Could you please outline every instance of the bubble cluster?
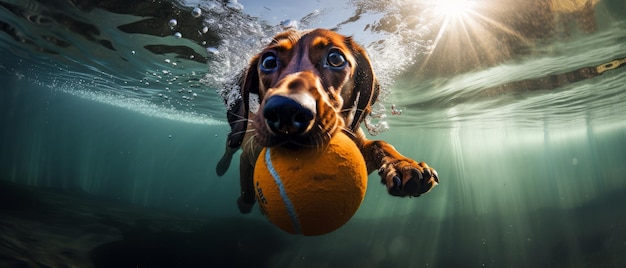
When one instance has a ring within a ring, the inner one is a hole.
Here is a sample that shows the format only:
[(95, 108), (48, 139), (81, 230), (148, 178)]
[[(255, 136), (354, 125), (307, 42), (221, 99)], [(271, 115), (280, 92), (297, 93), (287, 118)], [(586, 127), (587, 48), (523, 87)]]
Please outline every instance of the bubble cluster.
[(398, 109), (397, 109), (395, 104), (392, 104), (390, 108), (391, 108), (391, 114), (394, 115), (400, 115), (402, 114), (402, 110)]
[(240, 11), (244, 9), (244, 6), (241, 4), (236, 1), (238, 0), (229, 0), (226, 5), (229, 8), (233, 10)]

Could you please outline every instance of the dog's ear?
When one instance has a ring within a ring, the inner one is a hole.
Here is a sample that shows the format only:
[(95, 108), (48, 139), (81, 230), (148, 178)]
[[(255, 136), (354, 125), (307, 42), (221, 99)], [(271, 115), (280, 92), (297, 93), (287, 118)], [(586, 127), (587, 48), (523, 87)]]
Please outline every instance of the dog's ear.
[(379, 94), (380, 86), (374, 74), (369, 57), (367, 55), (364, 49), (354, 42), (349, 37), (347, 41), (356, 62), (356, 68), (354, 74), (354, 87), (353, 94), (357, 94), (352, 98), (356, 98), (356, 110), (352, 121), (349, 126), (351, 131), (356, 132), (365, 118), (371, 111), (371, 107), (376, 101)]
[(259, 56), (255, 56), (251, 61), (249, 67), (239, 76), (237, 85), (238, 85), (241, 98), (237, 99), (232, 107), (227, 111), (227, 117), (231, 130), (229, 134), (228, 133), (227, 145), (232, 148), (240, 148), (247, 130), (248, 121), (250, 93), (258, 94), (259, 86), (259, 78), (257, 69)]

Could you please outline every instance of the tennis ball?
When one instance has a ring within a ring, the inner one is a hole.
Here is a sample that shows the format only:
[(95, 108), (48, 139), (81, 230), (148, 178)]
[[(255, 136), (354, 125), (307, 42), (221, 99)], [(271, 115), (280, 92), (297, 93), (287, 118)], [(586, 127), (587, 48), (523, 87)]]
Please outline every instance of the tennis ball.
[(278, 147), (264, 148), (259, 156), (255, 166), (254, 175), (255, 194), (262, 213), (275, 225), (281, 229), (292, 234), (315, 235), (321, 235), (334, 231), (346, 223), (355, 213), (359, 207), (365, 195), (367, 184), (367, 169), (363, 156), (353, 141), (344, 132), (339, 132), (332, 137), (328, 146), (322, 149), (307, 148), (293, 149)]

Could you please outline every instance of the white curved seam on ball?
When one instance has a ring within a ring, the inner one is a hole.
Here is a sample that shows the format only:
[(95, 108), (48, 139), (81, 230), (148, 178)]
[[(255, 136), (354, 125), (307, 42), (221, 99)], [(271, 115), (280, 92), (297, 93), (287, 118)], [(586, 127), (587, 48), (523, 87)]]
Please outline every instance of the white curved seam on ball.
[(275, 182), (279, 189), (280, 194), (282, 199), (285, 204), (289, 215), (291, 219), (296, 233), (300, 233), (301, 229), (299, 221), (298, 221), (296, 213), (292, 203), (288, 196), (281, 179), (278, 173), (273, 166), (271, 159), (270, 148), (266, 148), (265, 160), (268, 170), (274, 179)]

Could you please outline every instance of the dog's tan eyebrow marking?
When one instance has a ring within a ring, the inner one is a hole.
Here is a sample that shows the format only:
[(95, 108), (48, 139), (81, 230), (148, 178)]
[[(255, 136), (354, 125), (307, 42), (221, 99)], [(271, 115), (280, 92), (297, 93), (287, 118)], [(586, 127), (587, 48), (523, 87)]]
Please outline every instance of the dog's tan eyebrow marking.
[(279, 51), (287, 51), (292, 49), (297, 42), (295, 42), (288, 36), (284, 36), (282, 37), (273, 39), (271, 43), (267, 47), (266, 49), (271, 49)]
[(313, 39), (311, 43), (312, 45), (312, 47), (319, 47), (317, 48), (326, 47), (331, 41), (324, 37), (320, 36), (319, 36)]
[(311, 47), (319, 48), (323, 48), (327, 47), (332, 46), (339, 48), (342, 50), (348, 50), (345, 44), (346, 40), (345, 39), (333, 36), (317, 36), (312, 39), (311, 43)]
[(295, 31), (289, 31), (278, 35), (274, 37), (274, 38), (268, 47), (269, 48), (284, 51), (291, 50), (298, 42), (302, 36), (303, 35), (299, 32)]
[(345, 40), (344, 39), (332, 36), (318, 36), (312, 39), (311, 43), (312, 47), (322, 48), (330, 46), (333, 46), (338, 47), (342, 49), (346, 49), (344, 44)]
[(291, 50), (294, 44), (293, 42), (292, 42), (288, 39), (284, 39), (280, 40), (276, 40), (278, 41), (272, 47), (277, 50), (282, 50), (284, 51)]

